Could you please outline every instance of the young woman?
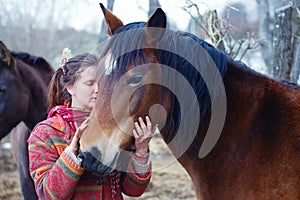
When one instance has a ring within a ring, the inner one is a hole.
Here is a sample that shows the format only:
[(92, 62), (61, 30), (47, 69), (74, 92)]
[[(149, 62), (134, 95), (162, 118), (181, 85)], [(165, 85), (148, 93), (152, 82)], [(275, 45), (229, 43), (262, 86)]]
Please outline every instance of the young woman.
[[(32, 132), (28, 140), (29, 144), (29, 154), (30, 172), (35, 183), (36, 191), (39, 199), (98, 199), (123, 199), (122, 193), (131, 196), (139, 196), (143, 194), (149, 183), (151, 175), (151, 164), (149, 156), (149, 148), (146, 152), (144, 147), (148, 147), (151, 138), (155, 132), (156, 126), (152, 126), (149, 117), (146, 117), (146, 124), (141, 117), (139, 123), (135, 123), (135, 130), (132, 135), (136, 138), (135, 143), (137, 155), (133, 154), (133, 158), (130, 161), (137, 173), (128, 173), (115, 170), (106, 177), (98, 177), (84, 170), (81, 166), (81, 160), (77, 158), (78, 152), (78, 142), (82, 132), (86, 128), (89, 114), (95, 103), (97, 97), (98, 87), (95, 75), (96, 66), (98, 62), (97, 57), (92, 54), (86, 53), (71, 58), (63, 64), (61, 68), (57, 69), (52, 78), (49, 88), (48, 97), (50, 104), (48, 118), (37, 125)], [(140, 139), (138, 135), (144, 135), (146, 139)], [(147, 169), (141, 174), (139, 169)]]

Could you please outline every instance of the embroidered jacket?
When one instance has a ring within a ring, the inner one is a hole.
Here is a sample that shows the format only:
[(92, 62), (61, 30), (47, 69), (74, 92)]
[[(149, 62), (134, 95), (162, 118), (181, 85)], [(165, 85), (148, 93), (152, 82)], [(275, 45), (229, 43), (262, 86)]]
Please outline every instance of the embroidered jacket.
[(123, 193), (129, 196), (139, 196), (143, 194), (149, 183), (151, 176), (151, 161), (150, 163), (147, 172), (143, 174), (135, 173), (136, 169), (136, 163), (133, 158), (129, 163), (127, 172), (122, 172), (115, 170), (106, 177), (98, 177), (86, 171), (73, 160), (65, 150), (71, 141), (75, 131), (72, 127), (71, 123), (67, 122), (66, 117), (56, 113), (46, 120), (39, 123), (32, 132), (28, 140), (29, 146), (29, 154), (30, 172), (35, 184), (37, 194), (40, 199), (44, 200), (53, 199), (57, 199), (61, 200), (66, 199), (79, 199), (116, 200), (123, 199), (122, 193)]

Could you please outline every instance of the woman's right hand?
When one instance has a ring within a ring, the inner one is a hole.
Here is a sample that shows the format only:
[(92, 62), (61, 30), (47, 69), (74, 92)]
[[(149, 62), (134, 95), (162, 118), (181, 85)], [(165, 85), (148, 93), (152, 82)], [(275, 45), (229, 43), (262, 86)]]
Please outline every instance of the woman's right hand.
[(70, 151), (74, 153), (77, 157), (78, 153), (79, 147), (79, 140), (83, 132), (87, 126), (88, 124), (89, 118), (87, 118), (78, 128), (76, 124), (77, 129), (71, 142), (69, 146)]

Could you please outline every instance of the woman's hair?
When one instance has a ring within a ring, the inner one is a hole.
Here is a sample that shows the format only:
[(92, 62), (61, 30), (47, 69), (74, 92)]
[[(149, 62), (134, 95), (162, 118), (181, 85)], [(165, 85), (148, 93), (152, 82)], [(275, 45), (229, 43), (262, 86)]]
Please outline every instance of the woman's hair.
[(89, 53), (83, 53), (71, 58), (61, 67), (56, 70), (53, 75), (48, 88), (48, 98), (49, 104), (48, 111), (55, 106), (60, 105), (65, 105), (70, 106), (71, 104), (71, 96), (68, 92), (66, 88), (69, 84), (70, 85), (74, 84), (76, 80), (80, 77), (80, 73), (87, 67), (92, 66), (97, 66), (98, 62), (98, 58), (96, 55)]

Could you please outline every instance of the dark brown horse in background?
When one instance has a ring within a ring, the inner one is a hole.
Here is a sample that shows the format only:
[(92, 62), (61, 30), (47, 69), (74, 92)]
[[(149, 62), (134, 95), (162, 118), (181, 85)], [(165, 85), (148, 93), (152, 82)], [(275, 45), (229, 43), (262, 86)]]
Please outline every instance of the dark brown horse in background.
[(33, 56), (23, 52), (11, 52), (1, 40), (0, 42), (0, 125), (0, 140), (11, 132), (11, 140), (13, 147), (13, 153), (17, 163), (21, 187), (24, 198), (30, 200), (37, 199), (35, 192), (34, 185), (29, 173), (28, 155), (27, 142), (30, 132), (36, 124), (46, 118), (47, 114), (47, 106), (46, 91), (53, 72), (53, 70), (49, 63), (44, 58)]
[[(111, 36), (104, 51), (99, 66), (99, 91), (96, 105), (90, 117), (89, 125), (83, 134), (80, 141), (81, 155), (84, 167), (89, 170), (101, 175), (107, 174), (114, 168), (118, 168), (117, 162), (122, 152), (130, 143), (132, 139), (130, 134), (133, 128), (133, 122), (140, 116), (150, 115), (153, 123), (161, 123), (160, 130), (162, 137), (181, 164), (189, 174), (193, 182), (197, 199), (271, 199), (283, 199), (296, 200), (300, 199), (300, 88), (295, 85), (273, 80), (250, 69), (242, 63), (233, 60), (204, 41), (189, 33), (177, 32), (166, 29), (166, 16), (162, 9), (157, 9), (147, 22), (136, 22), (125, 25), (101, 4)], [(190, 97), (189, 87), (185, 87), (183, 80), (187, 80), (195, 95)], [(165, 112), (161, 112), (157, 104), (163, 106)], [(172, 79), (169, 85), (165, 84), (166, 79)], [(186, 54), (176, 55), (178, 51), (186, 52)], [(196, 66), (186, 60), (196, 61)], [(219, 73), (213, 72), (214, 66)], [(161, 64), (170, 68), (166, 70)], [(220, 124), (222, 128), (218, 134)], [(218, 82), (221, 76), (222, 83)], [(223, 119), (224, 110), (226, 114)]]

